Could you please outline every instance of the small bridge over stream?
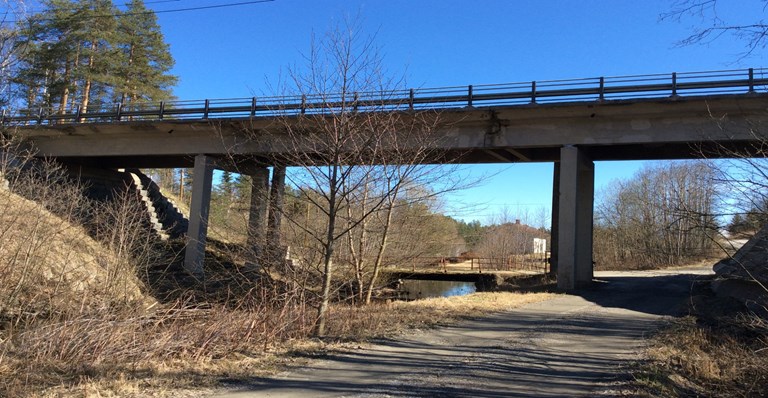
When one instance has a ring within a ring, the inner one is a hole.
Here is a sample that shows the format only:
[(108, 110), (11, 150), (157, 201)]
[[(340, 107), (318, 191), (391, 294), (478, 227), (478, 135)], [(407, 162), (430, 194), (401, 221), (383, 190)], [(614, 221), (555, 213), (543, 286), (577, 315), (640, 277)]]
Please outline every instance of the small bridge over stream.
[[(281, 203), (286, 167), (292, 166), (273, 140), (280, 138), (276, 118), (321, 115), (352, 104), (355, 112), (401, 112), (404, 117), (416, 117), (422, 112), (439, 111), (443, 126), (435, 145), (461, 163), (554, 162), (552, 234), (552, 266), (557, 268), (559, 288), (574, 289), (592, 281), (592, 231), (594, 183), (594, 161), (611, 160), (676, 159), (728, 156), (730, 149), (748, 154), (762, 139), (758, 131), (768, 120), (768, 69), (736, 70), (609, 77), (436, 88), (424, 88), (371, 93), (352, 93), (346, 99), (336, 94), (167, 102), (125, 105), (119, 104), (99, 109), (67, 109), (61, 112), (43, 108), (2, 112), (2, 121), (5, 132), (28, 138), (38, 147), (40, 156), (54, 157), (71, 166), (107, 168), (194, 167), (194, 181), (185, 265), (190, 272), (202, 273), (213, 168), (235, 168), (254, 177), (250, 221), (254, 241), (263, 235), (267, 217), (266, 192), (271, 190), (274, 203)], [(268, 167), (273, 168), (271, 189)]]

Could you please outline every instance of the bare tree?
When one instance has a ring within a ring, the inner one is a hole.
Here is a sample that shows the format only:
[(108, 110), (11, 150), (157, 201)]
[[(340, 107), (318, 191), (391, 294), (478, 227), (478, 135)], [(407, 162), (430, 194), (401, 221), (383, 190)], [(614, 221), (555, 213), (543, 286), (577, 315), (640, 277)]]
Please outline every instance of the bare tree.
[[(365, 284), (360, 276), (360, 285), (367, 284), (366, 301), (380, 268), (388, 242), (388, 230), (399, 196), (406, 185), (423, 182), (435, 168), (422, 165), (441, 160), (441, 153), (434, 150), (435, 130), (440, 126), (439, 113), (431, 111), (392, 111), (398, 89), (402, 89), (402, 80), (387, 77), (382, 68), (380, 56), (372, 38), (361, 35), (359, 27), (348, 23), (335, 29), (313, 44), (303, 69), (289, 69), (291, 89), (285, 91), (304, 99), (307, 105), (301, 114), (286, 114), (278, 119), (279, 129), (253, 138), (269, 140), (274, 146), (284, 142), (285, 164), (298, 166), (290, 168), (286, 178), (289, 186), (296, 190), (298, 199), (303, 202), (304, 211), (292, 214), (284, 213), (286, 221), (307, 240), (306, 246), (293, 252), (300, 265), (317, 271), (321, 282), (316, 329), (318, 335), (325, 334), (326, 314), (334, 289), (333, 283), (339, 246), (345, 241), (359, 239), (348, 246), (355, 247), (358, 264), (369, 260), (374, 270)], [(376, 216), (382, 229), (373, 245), (379, 250), (373, 259), (360, 257), (360, 247), (368, 243), (364, 226)], [(360, 231), (353, 237), (349, 236), (352, 230)], [(308, 223), (311, 218), (318, 222)]]
[(487, 227), (477, 248), (478, 253), (483, 257), (489, 259), (499, 267), (508, 267), (516, 259), (524, 259), (524, 255), (533, 253), (533, 244), (534, 238), (547, 238), (548, 234), (542, 230), (529, 226), (533, 221), (542, 222), (540, 213), (532, 218), (528, 211), (519, 209), (516, 215), (511, 210), (505, 207), (492, 220), (492, 225)]
[[(348, 204), (346, 223), (351, 224), (357, 222), (348, 232), (344, 248), (349, 255), (347, 261), (353, 268), (360, 303), (370, 304), (374, 291), (378, 286), (380, 272), (384, 266), (408, 263), (419, 257), (426, 256), (454, 256), (458, 254), (455, 249), (458, 233), (453, 223), (446, 223), (445, 216), (436, 213), (434, 207), (434, 197), (447, 191), (464, 187), (462, 180), (450, 181), (450, 175), (456, 176), (454, 167), (417, 166), (413, 165), (390, 165), (386, 168), (396, 168), (395, 173), (376, 173), (385, 177), (376, 184), (365, 183), (359, 193), (357, 202)], [(368, 200), (371, 196), (378, 197), (384, 190), (389, 192), (381, 206), (367, 217), (361, 219), (357, 217), (368, 211)], [(438, 180), (444, 183), (448, 179), (449, 185), (437, 185)], [(410, 176), (407, 180), (402, 177), (405, 172)]]
[[(756, 2), (752, 4), (755, 21), (732, 21), (721, 18), (720, 8), (724, 6), (717, 0), (675, 0), (669, 10), (659, 15), (662, 21), (669, 20), (679, 22), (688, 18), (697, 18), (701, 20), (701, 25), (692, 29), (692, 34), (678, 41), (678, 45), (685, 46), (696, 44), (707, 44), (720, 39), (724, 36), (730, 36), (744, 43), (745, 50), (738, 59), (747, 57), (764, 48), (768, 42), (768, 24), (759, 17), (764, 14), (768, 5), (768, 1), (760, 0), (761, 5)], [(727, 7), (744, 7), (744, 3), (740, 2), (725, 2)]]
[(713, 238), (718, 230), (714, 214), (716, 196), (714, 170), (711, 163), (699, 162), (685, 162), (665, 166), (647, 167), (628, 180), (615, 182), (602, 193), (596, 206), (595, 245), (595, 259), (599, 265), (606, 265), (643, 268), (676, 265), (695, 259), (706, 257), (714, 252)]

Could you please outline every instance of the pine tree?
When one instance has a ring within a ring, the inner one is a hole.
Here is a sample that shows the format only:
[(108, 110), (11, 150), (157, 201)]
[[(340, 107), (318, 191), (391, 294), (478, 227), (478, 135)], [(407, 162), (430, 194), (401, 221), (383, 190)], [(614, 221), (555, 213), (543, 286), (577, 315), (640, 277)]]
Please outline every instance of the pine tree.
[(154, 13), (147, 9), (141, 0), (131, 0), (125, 12), (119, 12), (111, 0), (43, 0), (44, 11), (30, 17), (22, 29), (25, 52), (20, 58), (20, 67), (13, 77), (18, 100), (28, 108), (47, 107), (62, 113), (78, 105), (83, 113), (116, 102), (129, 102), (149, 100), (164, 100), (172, 97), (171, 89), (178, 79), (168, 73), (174, 64), (168, 45), (164, 41)]
[(116, 28), (115, 9), (110, 0), (47, 0), (42, 3), (47, 8), (43, 12), (32, 16), (24, 30), (27, 51), (15, 80), (28, 107), (44, 106), (56, 109), (60, 112), (75, 104), (87, 109), (91, 102), (103, 102), (103, 96), (110, 91), (109, 86), (113, 58), (110, 54)]
[[(82, 29), (79, 35), (79, 42), (80, 46), (78, 60), (83, 63), (78, 65), (75, 71), (76, 79), (82, 86), (78, 102), (83, 112), (87, 111), (89, 106), (98, 107), (107, 102), (111, 91), (115, 59), (113, 47), (117, 38), (116, 34), (117, 22), (115, 17), (116, 9), (110, 0), (87, 0), (80, 3), (86, 3), (81, 16)], [(62, 105), (66, 107), (66, 101), (62, 101)]]
[(127, 5), (127, 10), (119, 15), (118, 20), (119, 41), (117, 48), (119, 55), (119, 67), (115, 74), (119, 77), (119, 81), (115, 83), (117, 100), (124, 104), (140, 101), (155, 101), (166, 100), (172, 97), (171, 88), (177, 83), (177, 77), (168, 73), (175, 64), (168, 45), (165, 41), (157, 21), (156, 15), (148, 10), (142, 0), (131, 0)]

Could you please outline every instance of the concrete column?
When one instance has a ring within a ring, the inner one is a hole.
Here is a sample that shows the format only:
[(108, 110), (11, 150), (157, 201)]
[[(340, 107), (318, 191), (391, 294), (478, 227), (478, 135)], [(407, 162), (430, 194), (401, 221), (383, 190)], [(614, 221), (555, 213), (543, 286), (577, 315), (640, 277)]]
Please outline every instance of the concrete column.
[(193, 183), (189, 219), (189, 225), (187, 235), (187, 244), (185, 253), (184, 264), (185, 270), (193, 275), (200, 277), (204, 277), (204, 268), (205, 250), (207, 235), (207, 228), (211, 197), (213, 169), (213, 160), (208, 156), (200, 154), (195, 157), (193, 176)]
[(264, 167), (255, 169), (251, 176), (251, 192), (249, 216), (247, 244), (251, 249), (254, 260), (259, 261), (263, 252), (263, 245), (265, 244), (266, 228), (268, 213), (269, 189), (269, 170)]
[(553, 184), (552, 201), (550, 247), (550, 257), (549, 261), (550, 267), (550, 274), (557, 275), (558, 265), (559, 219), (560, 187), (560, 162), (555, 162), (553, 166)]
[(578, 147), (568, 145), (561, 149), (559, 199), (557, 264), (558, 270), (558, 288), (568, 290), (576, 289), (591, 283), (593, 275), (592, 250), (593, 210), (594, 192), (594, 163)]
[(284, 200), (284, 196), (286, 172), (286, 166), (274, 166), (271, 185), (268, 227), (267, 235), (268, 243), (271, 248), (276, 249), (280, 247), (281, 241), (281, 234), (280, 230)]

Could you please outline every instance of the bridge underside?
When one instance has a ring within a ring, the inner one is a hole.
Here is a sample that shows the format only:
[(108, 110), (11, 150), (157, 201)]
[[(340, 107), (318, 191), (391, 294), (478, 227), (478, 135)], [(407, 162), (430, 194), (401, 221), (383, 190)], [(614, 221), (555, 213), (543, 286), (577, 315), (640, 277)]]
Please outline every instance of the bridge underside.
[[(480, 109), (466, 108), (445, 111), (440, 115), (443, 128), (436, 132), (435, 149), (444, 155), (434, 162), (448, 161), (459, 163), (555, 162), (553, 221), (553, 257), (558, 274), (558, 286), (564, 289), (574, 289), (592, 280), (592, 211), (594, 191), (594, 161), (616, 160), (688, 159), (730, 157), (735, 154), (761, 156), (760, 147), (767, 141), (760, 135), (760, 126), (768, 122), (768, 94), (744, 95), (518, 106)], [(244, 120), (127, 122), (104, 124), (28, 126), (10, 132), (33, 140), (42, 155), (55, 157), (66, 163), (106, 168), (161, 168), (192, 167), (205, 178), (194, 178), (192, 218), (190, 225), (200, 225), (190, 236), (190, 242), (204, 243), (187, 251), (190, 271), (199, 272), (205, 239), (207, 203), (210, 199), (210, 174), (215, 167), (257, 176), (259, 190), (265, 191), (263, 184), (266, 167), (285, 164), (286, 159), (277, 148), (285, 137), (271, 118)], [(262, 202), (252, 203), (252, 219), (266, 221)]]
[[(593, 161), (660, 160), (731, 158), (736, 154), (740, 156), (762, 156), (765, 150), (753, 141), (742, 140), (723, 142), (704, 141), (685, 143), (602, 145), (578, 145)], [(445, 158), (450, 159), (451, 163), (472, 164), (512, 163), (527, 162), (559, 162), (561, 154), (561, 146), (545, 148), (498, 148), (448, 151), (444, 152)], [(193, 168), (196, 154), (180, 155), (124, 156), (57, 156), (58, 160), (65, 163), (107, 168)], [(214, 160), (216, 167), (230, 171), (249, 170), (254, 167), (272, 165), (275, 161), (266, 156), (246, 155), (210, 155)]]

